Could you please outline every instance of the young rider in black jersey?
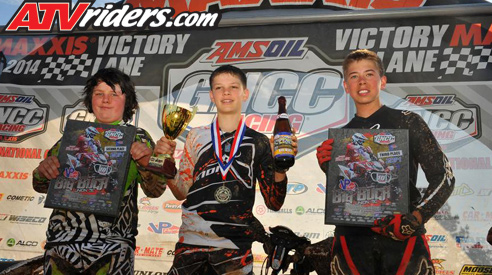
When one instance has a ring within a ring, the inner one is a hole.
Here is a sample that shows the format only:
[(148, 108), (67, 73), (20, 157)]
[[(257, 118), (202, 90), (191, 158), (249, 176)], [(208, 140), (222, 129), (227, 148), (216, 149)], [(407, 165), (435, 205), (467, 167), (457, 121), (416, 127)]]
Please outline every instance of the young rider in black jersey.
[[(47, 233), (47, 242), (45, 248), (45, 255), (44, 274), (48, 275), (63, 274), (113, 274), (126, 275), (134, 273), (134, 261), (135, 239), (137, 233), (137, 198), (138, 182), (146, 195), (150, 197), (158, 197), (163, 194), (166, 187), (166, 179), (161, 175), (145, 169), (153, 152), (154, 144), (150, 135), (143, 129), (137, 128), (136, 138), (131, 147), (130, 152), (132, 158), (126, 180), (125, 191), (117, 218), (80, 212), (54, 209), (50, 218)], [(121, 125), (133, 127), (127, 123), (138, 107), (138, 103), (134, 85), (129, 76), (118, 70), (110, 68), (100, 70), (88, 80), (84, 89), (84, 103), (90, 113), (94, 113), (97, 122), (106, 124)], [(58, 141), (50, 150), (46, 159), (42, 161), (33, 173), (33, 187), (37, 192), (46, 193), (48, 189), (50, 180), (58, 177), (60, 164), (58, 156), (61, 141)], [(175, 144), (163, 138), (156, 147), (161, 153), (174, 154)]]
[[(215, 70), (210, 77), (210, 98), (217, 108), (217, 115), (212, 124), (192, 129), (187, 136), (183, 156), (180, 162), (177, 180), (168, 180), (168, 186), (178, 200), (186, 199), (182, 206), (182, 223), (179, 234), (179, 239), (175, 249), (175, 257), (169, 274), (179, 275), (199, 274), (204, 266), (208, 266), (218, 274), (252, 274), (253, 260), (251, 249), (254, 235), (250, 227), (254, 217), (252, 211), (256, 190), (256, 182), (268, 208), (278, 211), (284, 203), (287, 182), (286, 171), (275, 168), (269, 139), (264, 135), (253, 130), (245, 125), (241, 115), (242, 104), (249, 97), (249, 91), (246, 87), (246, 74), (234, 66), (224, 65)], [(294, 148), (297, 152), (296, 137), (293, 137)]]
[[(348, 226), (336, 226), (335, 233), (335, 239), (330, 266), (332, 274), (434, 274), (434, 269), (429, 250), (424, 234), (425, 230), (424, 225), (441, 207), (452, 193), (455, 180), (449, 163), (429, 128), (422, 118), (416, 114), (408, 111), (395, 110), (381, 104), (379, 96), (381, 90), (385, 88), (387, 80), (381, 60), (374, 52), (367, 50), (357, 50), (350, 53), (343, 62), (344, 88), (354, 101), (356, 108), (356, 116), (343, 128), (386, 129), (409, 129), (410, 165), (409, 169), (410, 203), (410, 213), (391, 215), (375, 221), (372, 228)], [(317, 149), (318, 162), (322, 170), (326, 172), (327, 163), (331, 158), (333, 139), (327, 139)], [(429, 184), (423, 197), (416, 188), (418, 167), (420, 165)]]

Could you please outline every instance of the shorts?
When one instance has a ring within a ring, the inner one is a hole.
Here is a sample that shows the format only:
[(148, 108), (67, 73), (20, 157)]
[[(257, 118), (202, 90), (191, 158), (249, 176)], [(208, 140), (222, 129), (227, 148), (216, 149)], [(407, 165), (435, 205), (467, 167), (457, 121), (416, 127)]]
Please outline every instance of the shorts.
[(221, 275), (225, 274), (230, 275), (253, 275), (253, 258), (251, 249), (227, 249), (192, 245), (177, 243), (175, 249), (175, 255), (173, 265), (167, 275), (202, 275), (207, 274), (205, 270), (208, 269), (212, 269), (212, 274), (217, 274)]
[(70, 244), (54, 246), (46, 249), (44, 263), (44, 275), (75, 274), (103, 274), (126, 275), (134, 273), (134, 250), (130, 245), (123, 243), (104, 243), (100, 244)]
[(333, 246), (332, 257), (330, 267), (332, 275), (351, 274), (359, 274), (363, 275), (367, 274), (384, 275), (382, 274), (430, 275), (435, 274), (434, 267), (430, 257), (430, 253), (428, 245), (424, 235), (413, 236), (404, 241), (396, 241), (388, 237), (376, 234), (368, 235), (339, 235), (335, 234), (335, 238)]

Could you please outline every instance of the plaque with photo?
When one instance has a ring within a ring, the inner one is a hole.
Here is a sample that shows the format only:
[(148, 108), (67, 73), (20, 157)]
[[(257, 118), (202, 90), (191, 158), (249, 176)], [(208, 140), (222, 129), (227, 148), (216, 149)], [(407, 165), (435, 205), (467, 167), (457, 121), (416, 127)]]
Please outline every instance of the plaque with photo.
[(407, 213), (409, 209), (409, 192), (408, 188), (409, 172), (409, 158), (408, 129), (329, 129), (329, 138), (334, 139), (332, 154), (332, 158), (329, 164), (326, 187), (325, 224), (359, 226), (372, 226), (374, 220), (392, 214)]
[(67, 120), (59, 151), (60, 175), (55, 179), (51, 180), (44, 207), (91, 213), (114, 217), (118, 215), (119, 208), (125, 187), (127, 173), (131, 158), (130, 149), (135, 137), (136, 128), (132, 126), (123, 126), (71, 120)]

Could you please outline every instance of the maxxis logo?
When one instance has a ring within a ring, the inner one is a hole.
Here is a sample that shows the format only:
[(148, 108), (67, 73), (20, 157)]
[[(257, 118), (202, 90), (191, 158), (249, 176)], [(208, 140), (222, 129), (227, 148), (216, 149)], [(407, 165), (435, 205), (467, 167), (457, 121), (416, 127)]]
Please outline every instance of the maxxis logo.
[(34, 95), (8, 94), (0, 94), (0, 142), (11, 143), (20, 143), (27, 139), (45, 132), (46, 131), (49, 114), (49, 105), (40, 103)]

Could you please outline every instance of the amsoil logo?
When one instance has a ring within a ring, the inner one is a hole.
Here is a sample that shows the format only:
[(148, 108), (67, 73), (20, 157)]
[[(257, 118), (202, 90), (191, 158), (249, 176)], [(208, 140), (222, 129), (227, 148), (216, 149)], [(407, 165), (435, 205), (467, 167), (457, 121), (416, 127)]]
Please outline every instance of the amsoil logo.
[(220, 14), (203, 12), (181, 13), (173, 17), (174, 13), (174, 9), (170, 8), (134, 8), (130, 5), (126, 4), (119, 8), (110, 3), (106, 4), (104, 8), (91, 8), (93, 2), (85, 1), (79, 1), (73, 9), (70, 1), (46, 2), (30, 1), (26, 0), (19, 8), (16, 13), (6, 25), (5, 32), (16, 32), (20, 30), (43, 32), (49, 32), (53, 30), (55, 21), (57, 22), (59, 31), (66, 32), (76, 29), (84, 30), (90, 27), (97, 30), (113, 30), (132, 29), (179, 28), (184, 27), (207, 28), (216, 27), (220, 20)]
[(283, 38), (271, 39), (251, 40), (247, 39), (239, 40), (217, 40), (212, 46), (213, 50), (200, 61), (205, 62), (211, 62), (215, 65), (220, 65), (225, 64), (264, 61), (271, 60), (301, 59), (306, 55), (307, 50), (304, 46), (307, 41), (306, 37), (301, 38)]
[[(261, 58), (266, 57), (270, 54), (273, 59), (266, 58), (259, 62), (245, 64), (239, 63), (239, 67), (243, 66), (247, 77), (247, 86), (251, 94), (242, 106), (243, 117), (247, 126), (256, 131), (266, 134), (272, 134), (277, 116), (278, 104), (277, 100), (280, 94), (287, 98), (287, 111), (292, 127), (298, 129), (299, 147), (308, 149), (299, 151), (298, 157), (308, 153), (316, 148), (303, 138), (326, 138), (326, 131), (330, 128), (341, 126), (349, 121), (350, 115), (349, 97), (343, 90), (341, 67), (328, 64), (321, 55), (307, 47), (296, 49), (295, 44), (304, 45), (306, 38), (272, 38), (265, 40), (265, 46), (259, 46)], [(198, 107), (197, 116), (187, 125), (188, 129), (209, 124), (214, 118), (216, 114), (216, 108), (209, 96), (210, 85), (209, 80), (210, 75), (215, 68), (212, 61), (225, 60), (232, 58), (236, 61), (243, 57), (245, 62), (255, 51), (251, 51), (260, 40), (256, 38), (230, 41), (214, 41), (215, 49), (203, 48), (195, 59), (185, 66), (181, 64), (174, 66), (170, 63), (165, 67), (161, 95), (164, 100), (160, 102), (157, 121), (161, 120), (160, 115), (165, 104), (176, 104), (185, 108)], [(301, 72), (285, 68), (298, 68), (299, 61), (307, 64)], [(340, 113), (340, 116), (326, 115), (331, 112)], [(293, 59), (294, 51), (297, 58)], [(179, 139), (184, 140), (184, 134)], [(286, 50), (284, 55), (282, 49)]]
[(414, 112), (420, 115), (429, 126), (436, 138), (444, 149), (448, 152), (452, 151), (480, 137), (482, 133), (481, 128), (481, 122), (480, 107), (476, 104), (468, 104), (454, 95), (438, 94), (433, 95), (408, 95), (405, 99), (406, 101), (399, 103), (396, 107)]
[(46, 124), (48, 120), (49, 106), (40, 103), (35, 97), (30, 95), (10, 94), (0, 94), (0, 142), (13, 143), (19, 143), (31, 137), (44, 133), (46, 130)]

